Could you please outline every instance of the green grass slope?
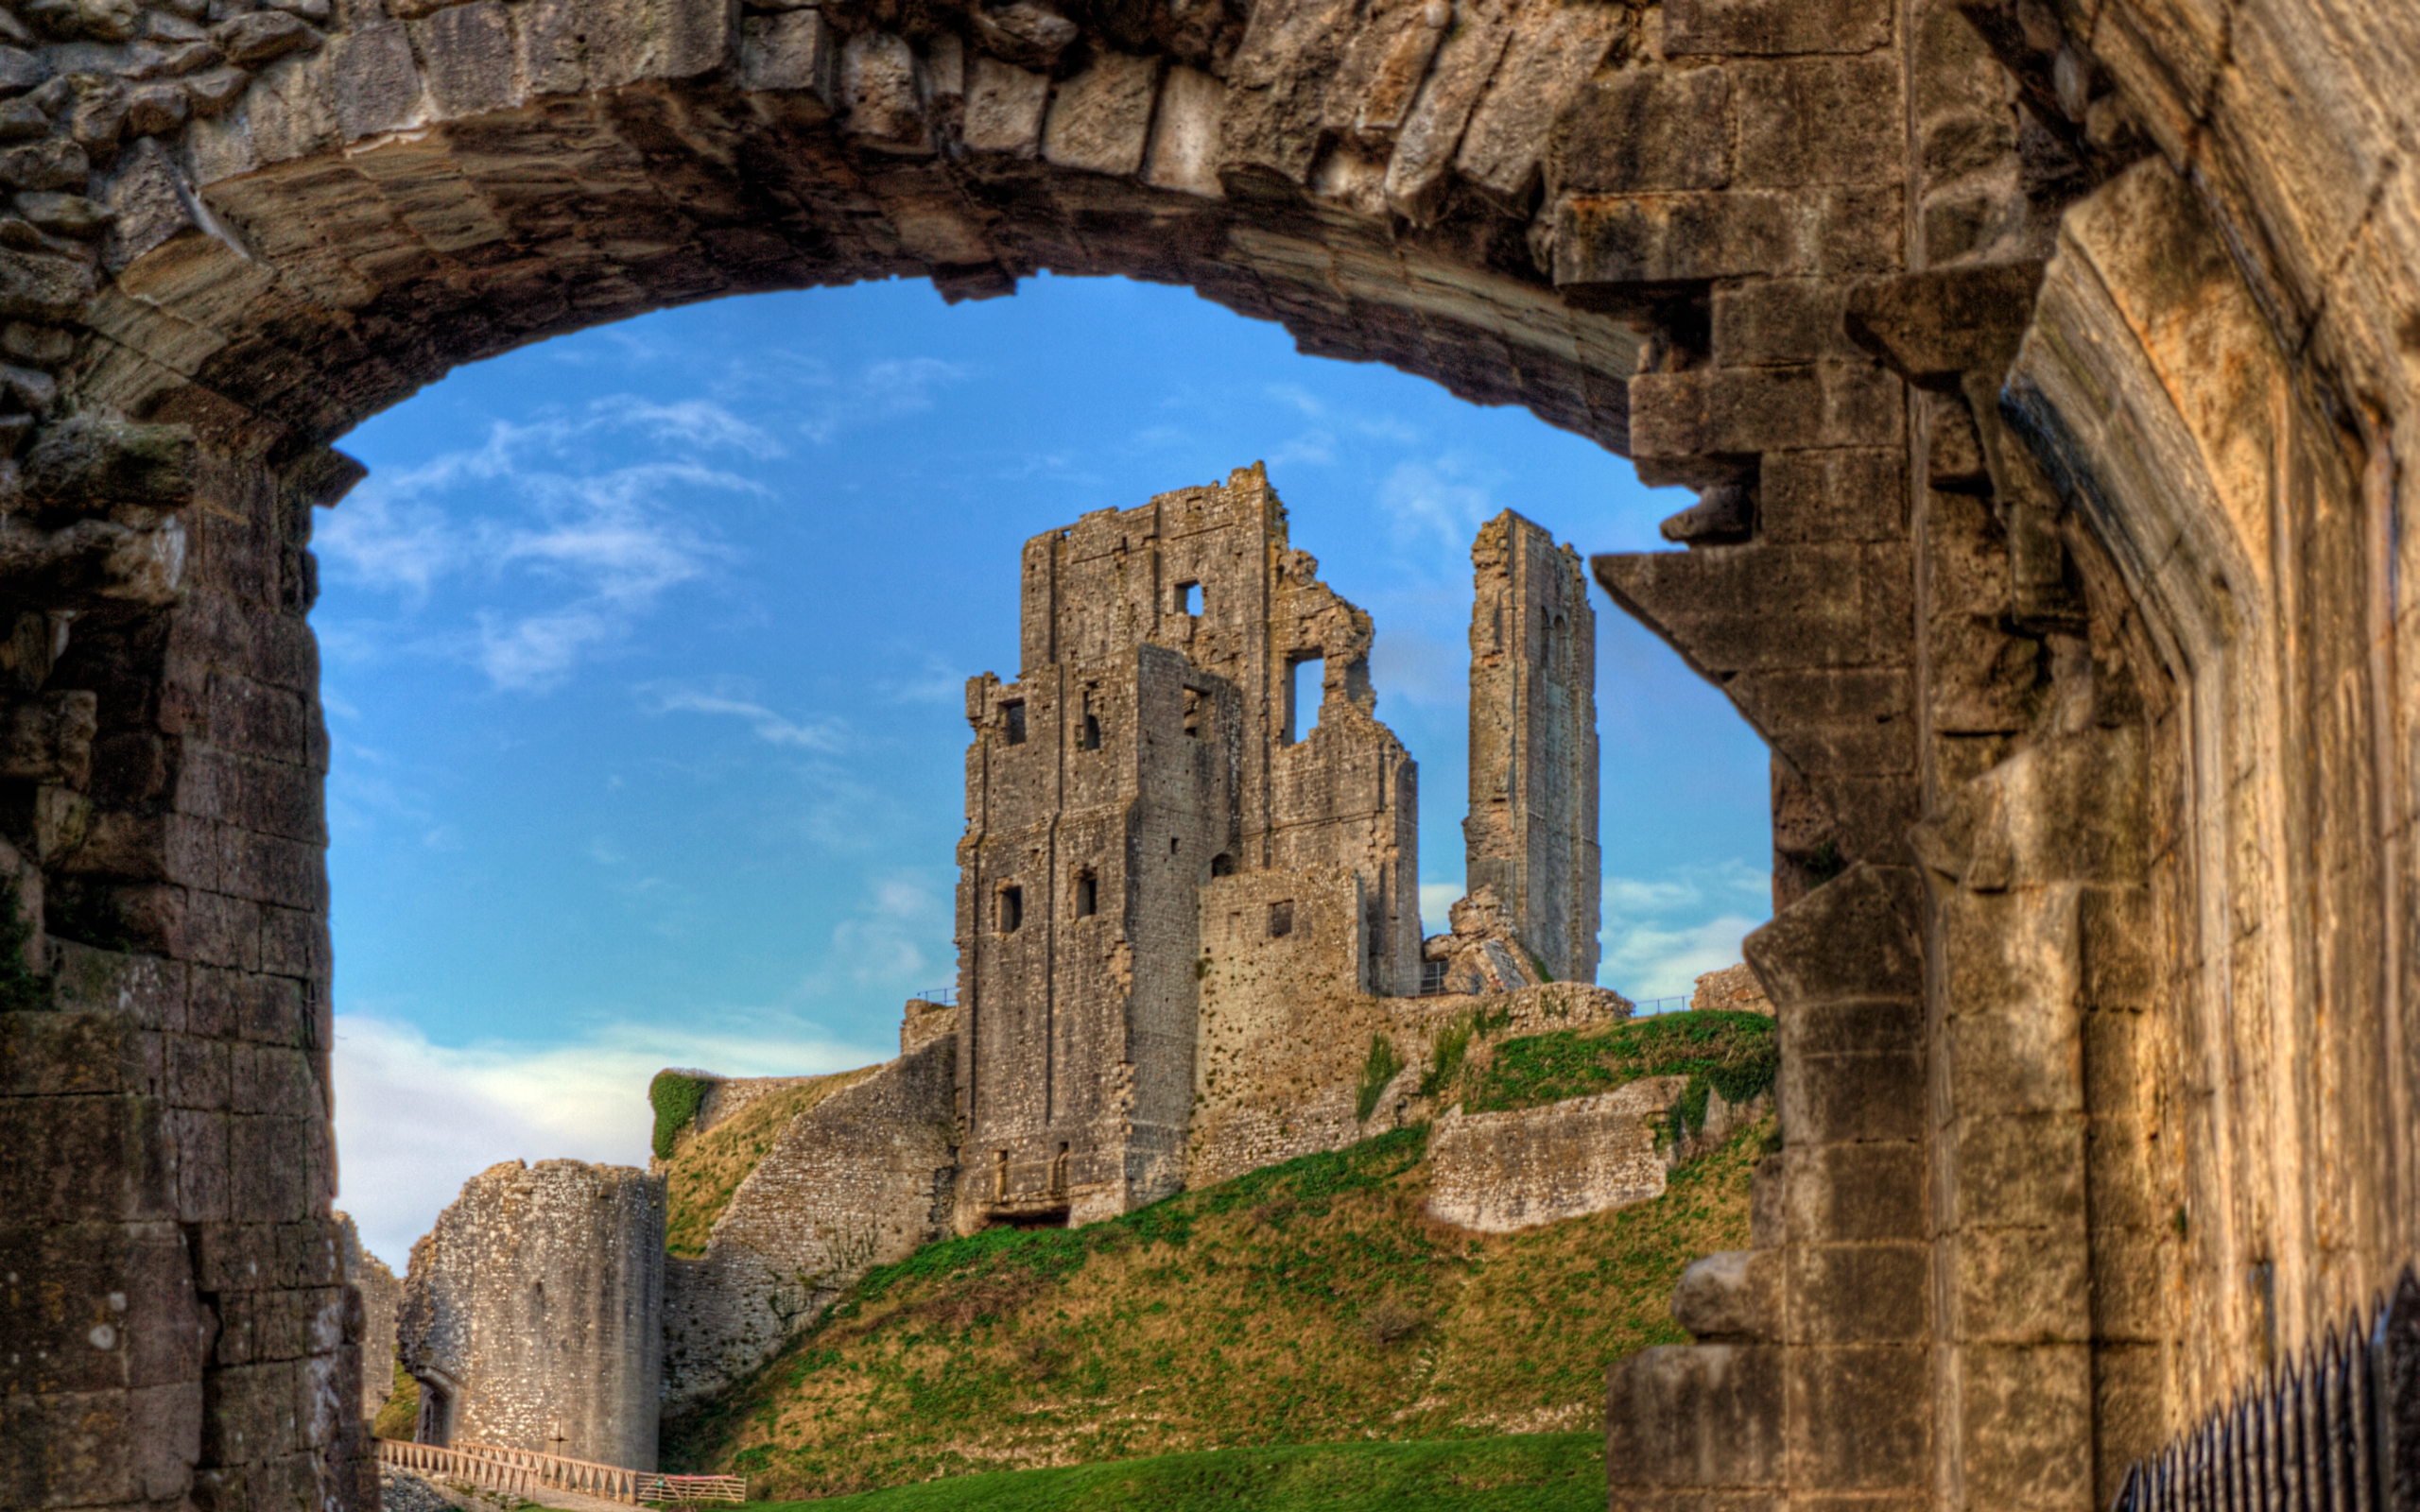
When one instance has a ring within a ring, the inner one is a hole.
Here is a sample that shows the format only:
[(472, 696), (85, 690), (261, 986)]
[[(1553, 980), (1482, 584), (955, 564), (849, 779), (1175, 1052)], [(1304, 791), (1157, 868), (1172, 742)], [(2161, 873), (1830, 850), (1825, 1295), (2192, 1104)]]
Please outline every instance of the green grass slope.
[(1599, 1512), (1605, 1500), (1600, 1435), (1585, 1432), (1410, 1443), (1372, 1443), (1225, 1450), (1078, 1467), (967, 1475), (804, 1503), (756, 1503), (747, 1512), (781, 1512), (808, 1505), (820, 1512), (1121, 1512), (1143, 1506), (1162, 1512)]
[[(1086, 1467), (1066, 1487), (1109, 1486), (1110, 1462), (1258, 1445), (1363, 1444), (1384, 1463), (1418, 1468), (1417, 1441), (1571, 1432), (1593, 1442), (1609, 1360), (1683, 1335), (1668, 1315), (1670, 1290), (1690, 1259), (1747, 1243), (1750, 1172), (1770, 1128), (1759, 1125), (1673, 1173), (1665, 1198), (1508, 1236), (1476, 1236), (1426, 1220), (1426, 1127), (1401, 1129), (1343, 1152), (1306, 1157), (1079, 1230), (995, 1230), (935, 1245), (868, 1277), (785, 1353), (702, 1414), (666, 1425), (666, 1467), (749, 1474), (759, 1496), (821, 1497), (992, 1470)], [(1618, 1044), (1592, 1048), (1583, 1059), (1622, 1058)], [(1262, 1452), (1270, 1466), (1296, 1465), (1289, 1450)], [(1246, 1474), (1248, 1455), (1216, 1473)]]

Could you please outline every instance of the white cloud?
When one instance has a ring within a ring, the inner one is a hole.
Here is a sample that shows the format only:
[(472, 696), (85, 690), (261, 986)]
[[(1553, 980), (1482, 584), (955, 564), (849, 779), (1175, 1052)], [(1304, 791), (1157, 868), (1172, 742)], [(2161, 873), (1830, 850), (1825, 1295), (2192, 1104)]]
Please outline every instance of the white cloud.
[(1336, 460), (1335, 438), (1327, 430), (1315, 429), (1302, 433), (1273, 449), (1265, 459), (1268, 466), (1277, 468), (1298, 465), (1312, 466), (1332, 465)]
[(933, 404), (933, 390), (970, 376), (973, 370), (967, 365), (928, 357), (885, 359), (867, 364), (849, 381), (836, 381), (827, 374), (821, 377), (821, 384), (832, 391), (800, 425), (801, 431), (818, 445), (828, 443), (844, 431), (862, 425), (928, 410)]
[(1466, 641), (1453, 644), (1417, 629), (1389, 629), (1382, 619), (1373, 644), (1370, 662), (1371, 677), (1382, 698), (1401, 696), (1410, 703), (1437, 707), (1466, 705), (1469, 689), (1468, 671), (1469, 654)]
[(1740, 940), (1762, 921), (1741, 915), (1728, 914), (1670, 929), (1646, 923), (1608, 924), (1600, 936), (1602, 952), (1599, 979), (1635, 1001), (1690, 994), (1697, 976), (1741, 961)]
[(758, 737), (773, 744), (827, 753), (839, 751), (846, 743), (846, 726), (839, 720), (796, 723), (746, 697), (741, 684), (722, 682), (710, 691), (666, 684), (651, 684), (642, 689), (653, 713), (696, 713), (736, 717), (748, 723)]
[[(553, 598), (534, 609), (472, 608), (467, 629), (428, 637), (427, 645), (477, 665), (498, 690), (541, 691), (558, 685), (583, 659), (624, 639), (672, 588), (703, 576), (724, 550), (666, 505), (667, 497), (682, 490), (765, 494), (763, 485), (693, 459), (659, 460), (594, 472), (577, 468), (598, 430), (643, 430), (660, 444), (742, 452), (760, 458), (779, 454), (771, 438), (706, 400), (663, 404), (623, 395), (597, 401), (582, 418), (547, 414), (528, 422), (495, 421), (481, 445), (441, 455), (421, 467), (370, 480), (320, 529), (318, 544), (332, 575), (397, 594), (417, 610), (444, 580), (520, 580), (510, 599)], [(458, 518), (441, 502), (451, 492), (475, 489), (491, 514)], [(343, 653), (375, 656), (389, 639), (339, 633), (330, 643)]]
[(1466, 552), (1480, 524), (1498, 511), (1488, 478), (1480, 476), (1469, 463), (1449, 455), (1428, 462), (1409, 460), (1396, 464), (1381, 485), (1380, 501), (1392, 518), (1397, 544), (1426, 546), (1429, 537), (1450, 552)]
[(962, 699), (966, 679), (964, 674), (938, 657), (928, 654), (923, 659), (920, 670), (912, 676), (881, 679), (874, 685), (891, 702), (948, 705)]
[(709, 400), (692, 399), (664, 404), (626, 394), (597, 400), (591, 407), (599, 416), (621, 425), (644, 428), (654, 439), (701, 447), (727, 447), (759, 457), (778, 457), (786, 450), (770, 435)]
[(957, 979), (952, 942), (954, 894), (921, 873), (902, 871), (873, 879), (867, 898), (852, 915), (834, 927), (827, 954), (804, 985), (809, 992), (830, 989), (844, 982), (854, 988), (888, 988), (902, 995), (949, 986)]
[(1419, 900), (1424, 932), (1427, 934), (1443, 933), (1449, 926), (1449, 913), (1451, 906), (1464, 895), (1464, 885), (1460, 882), (1425, 882), (1419, 885)]
[(1325, 414), (1325, 405), (1300, 384), (1273, 384), (1264, 386), (1264, 392), (1270, 400), (1291, 406), (1306, 417), (1318, 418)]
[(334, 1070), (341, 1183), (337, 1203), (360, 1223), (365, 1244), (400, 1273), (413, 1240), (426, 1231), (469, 1177), (501, 1160), (563, 1159), (644, 1166), (653, 1122), (645, 1089), (655, 1072), (668, 1065), (701, 1065), (727, 1074), (801, 1074), (845, 1069), (888, 1057), (889, 1047), (847, 1044), (770, 1025), (732, 1023), (701, 1031), (698, 1023), (610, 1026), (574, 1042), (546, 1045), (488, 1043), (463, 1047), (435, 1045), (411, 1025), (357, 1012), (338, 1016)]
[(1606, 877), (1601, 884), (1600, 982), (1636, 1000), (1683, 995), (1691, 991), (1696, 976), (1740, 961), (1739, 940), (1770, 916), (1770, 873), (1735, 858), (1716, 865), (1688, 867), (1653, 878)]

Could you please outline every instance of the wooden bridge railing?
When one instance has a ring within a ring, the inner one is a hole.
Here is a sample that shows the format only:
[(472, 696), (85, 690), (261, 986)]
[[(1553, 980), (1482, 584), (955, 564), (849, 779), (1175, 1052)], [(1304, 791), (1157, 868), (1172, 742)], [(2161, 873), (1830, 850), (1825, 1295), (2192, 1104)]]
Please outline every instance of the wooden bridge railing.
[(378, 1462), (435, 1479), (465, 1483), (478, 1488), (504, 1492), (523, 1501), (541, 1501), (544, 1490), (558, 1490), (629, 1503), (743, 1503), (747, 1485), (742, 1477), (664, 1475), (516, 1449), (469, 1443), (441, 1446), (381, 1439), (375, 1441)]

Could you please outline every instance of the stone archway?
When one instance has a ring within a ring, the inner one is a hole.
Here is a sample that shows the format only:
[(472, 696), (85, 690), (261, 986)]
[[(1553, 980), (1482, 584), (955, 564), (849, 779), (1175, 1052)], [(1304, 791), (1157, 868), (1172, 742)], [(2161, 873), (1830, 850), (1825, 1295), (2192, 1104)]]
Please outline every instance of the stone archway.
[(0, 1486), (24, 1504), (367, 1505), (373, 1496), (345, 1390), (359, 1326), (329, 1223), (329, 973), (309, 520), (359, 474), (328, 443), (456, 363), (669, 302), (878, 277), (929, 277), (948, 299), (1001, 295), (1035, 267), (1181, 282), (1336, 357), (1382, 360), (1589, 436), (1702, 500), (1667, 527), (1688, 553), (1599, 560), (1599, 581), (1728, 690), (1773, 749), (1778, 916), (1751, 956), (1783, 1010), (1785, 1147), (1763, 1178), (1757, 1250), (1683, 1289), (1699, 1344), (1616, 1371), (1610, 1465), (1623, 1504), (1843, 1501), (2078, 1507), (2107, 1499), (2115, 1468), (2381, 1278), (2420, 1241), (2420, 1143), (2413, 1140), (2411, 763), (2399, 515), (2420, 333), (2412, 23), (2377, 0), (1261, 0), (1053, 6), (686, 0), (27, 0), (0, 14), (0, 317), (6, 719), (0, 809), (27, 938), (0, 1019), (0, 1096), (18, 1142), (0, 1183), (6, 1332), (35, 1345), (0, 1385)]

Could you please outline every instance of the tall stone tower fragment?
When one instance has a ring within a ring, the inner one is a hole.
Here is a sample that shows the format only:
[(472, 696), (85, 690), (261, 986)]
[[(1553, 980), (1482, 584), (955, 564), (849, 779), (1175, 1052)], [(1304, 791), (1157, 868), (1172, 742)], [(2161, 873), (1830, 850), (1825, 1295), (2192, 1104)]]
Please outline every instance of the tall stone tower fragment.
[(1599, 841), (1599, 752), (1594, 700), (1594, 617), (1581, 558), (1539, 526), (1509, 509), (1483, 526), (1473, 548), (1475, 593), (1470, 642), (1469, 810), (1464, 823), (1467, 893), (1492, 888), (1516, 935), (1555, 979), (1594, 982), (1599, 957), (1600, 862)]

